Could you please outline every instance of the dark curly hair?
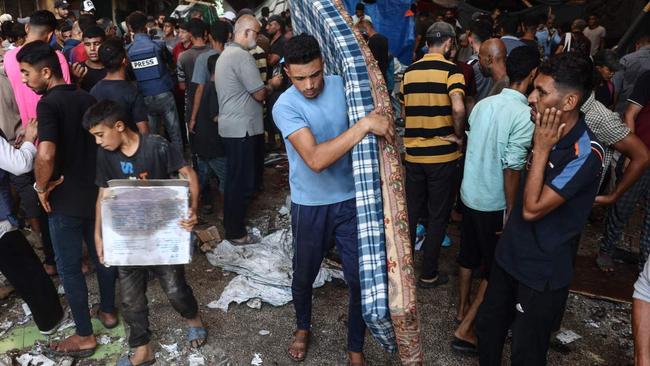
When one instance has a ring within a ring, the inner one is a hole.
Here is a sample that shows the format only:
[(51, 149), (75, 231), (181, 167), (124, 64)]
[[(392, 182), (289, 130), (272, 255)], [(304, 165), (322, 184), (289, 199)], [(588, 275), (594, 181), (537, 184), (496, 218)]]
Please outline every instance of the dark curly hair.
[(508, 77), (511, 82), (522, 82), (530, 73), (530, 72), (540, 65), (540, 55), (538, 49), (531, 47), (525, 47), (521, 46), (513, 49), (507, 57), (506, 62), (506, 68)]
[(284, 57), (286, 65), (295, 64), (303, 65), (322, 57), (320, 47), (317, 40), (312, 36), (304, 33), (294, 37), (287, 41), (284, 47)]
[(555, 55), (542, 63), (539, 67), (539, 73), (552, 77), (556, 84), (561, 89), (572, 89), (580, 93), (580, 97), (579, 108), (584, 103), (589, 96), (593, 86), (593, 81), (592, 64), (590, 60), (580, 53), (574, 52), (568, 52)]

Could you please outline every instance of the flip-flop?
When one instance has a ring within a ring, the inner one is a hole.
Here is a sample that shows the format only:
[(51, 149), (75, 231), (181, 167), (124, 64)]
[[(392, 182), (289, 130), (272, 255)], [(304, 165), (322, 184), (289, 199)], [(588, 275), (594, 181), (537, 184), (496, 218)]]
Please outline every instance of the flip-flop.
[(91, 357), (95, 353), (96, 347), (89, 349), (85, 349), (83, 350), (79, 349), (75, 350), (61, 351), (55, 350), (50, 347), (46, 347), (43, 353), (47, 356), (54, 357), (52, 356), (61, 357), (83, 358)]
[[(207, 341), (207, 331), (205, 327), (201, 326), (197, 327), (188, 327), (188, 333), (187, 337), (191, 348), (198, 349), (202, 347)], [(194, 341), (196, 341), (197, 347), (192, 346)]]
[[(287, 351), (287, 355), (295, 362), (301, 362), (305, 360), (309, 346), (310, 340), (310, 332), (306, 332), (308, 333), (298, 336), (296, 331), (291, 342)], [(297, 357), (291, 354), (291, 350), (303, 353), (302, 357)], [(296, 343), (304, 345), (303, 347), (299, 348), (294, 346)]]
[(614, 264), (612, 256), (603, 254), (599, 254), (596, 259), (596, 263), (600, 270), (603, 272), (609, 273), (614, 272), (615, 268), (614, 269)]
[(129, 355), (124, 355), (118, 359), (116, 366), (150, 366), (155, 364), (156, 363), (156, 359), (155, 357), (151, 360), (135, 365), (130, 361)]
[(478, 347), (470, 342), (454, 337), (454, 339), (451, 343), (451, 347), (456, 351), (464, 353), (469, 354), (475, 355), (478, 354)]
[(439, 273), (435, 280), (430, 282), (426, 281), (424, 281), (420, 277), (417, 281), (417, 286), (424, 289), (428, 289), (438, 287), (438, 286), (446, 284), (448, 281), (448, 276), (445, 274)]

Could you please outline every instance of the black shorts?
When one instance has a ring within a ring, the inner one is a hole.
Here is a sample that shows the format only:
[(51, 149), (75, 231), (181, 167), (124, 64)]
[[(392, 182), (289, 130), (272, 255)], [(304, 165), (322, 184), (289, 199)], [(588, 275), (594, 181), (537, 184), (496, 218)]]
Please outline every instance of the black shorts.
[(42, 210), (39, 204), (38, 196), (33, 187), (35, 180), (33, 172), (30, 172), (17, 176), (10, 174), (10, 181), (19, 197), (20, 201), (20, 207), (26, 219), (39, 218), (42, 214)]
[(465, 206), (461, 226), (461, 239), (459, 252), (457, 262), (461, 267), (471, 269), (482, 269), (482, 278), (488, 278), (494, 256), (495, 249), (499, 238), (499, 234), (503, 227), (504, 211), (485, 212), (474, 210)]

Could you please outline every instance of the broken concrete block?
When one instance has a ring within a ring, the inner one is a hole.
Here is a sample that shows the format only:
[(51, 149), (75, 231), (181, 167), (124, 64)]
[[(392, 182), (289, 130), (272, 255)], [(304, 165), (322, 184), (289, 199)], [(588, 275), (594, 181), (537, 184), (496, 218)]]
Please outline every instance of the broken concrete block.
[(222, 239), (217, 228), (214, 226), (212, 226), (208, 228), (203, 230), (196, 230), (195, 232), (200, 242), (205, 243), (215, 241), (220, 243)]

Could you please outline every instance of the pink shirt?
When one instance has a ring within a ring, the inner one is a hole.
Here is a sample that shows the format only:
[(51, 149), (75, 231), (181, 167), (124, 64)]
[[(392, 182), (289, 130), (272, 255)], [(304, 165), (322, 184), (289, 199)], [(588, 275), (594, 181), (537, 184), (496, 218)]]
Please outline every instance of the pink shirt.
[[(25, 84), (22, 81), (22, 77), (19, 63), (15, 57), (21, 48), (20, 46), (7, 52), (4, 57), (4, 67), (15, 96), (23, 126), (26, 126), (30, 118), (36, 118), (36, 108), (41, 96), (37, 94)], [(56, 51), (57, 55), (59, 59), (64, 79), (66, 83), (70, 83), (70, 74), (69, 67), (64, 55), (60, 52)]]

